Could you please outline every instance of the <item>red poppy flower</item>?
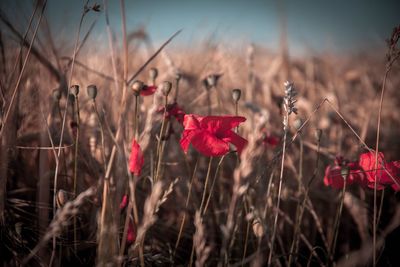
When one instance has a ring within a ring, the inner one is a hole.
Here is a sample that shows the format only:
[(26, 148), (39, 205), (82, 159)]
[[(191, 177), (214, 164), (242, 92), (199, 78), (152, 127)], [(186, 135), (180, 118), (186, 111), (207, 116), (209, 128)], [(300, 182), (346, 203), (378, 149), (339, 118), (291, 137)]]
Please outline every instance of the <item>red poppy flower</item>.
[(140, 90), (140, 95), (143, 96), (148, 96), (154, 94), (157, 89), (157, 86), (152, 86), (144, 85), (141, 91)]
[(366, 185), (371, 188), (374, 188), (375, 180), (377, 180), (377, 189), (380, 190), (384, 189), (385, 186), (388, 185), (392, 186), (395, 191), (400, 189), (398, 185), (393, 181), (392, 177), (397, 180), (400, 185), (400, 161), (396, 161), (387, 163), (384, 160), (384, 154), (381, 152), (378, 153), (378, 163), (375, 167), (376, 161), (375, 152), (368, 152), (360, 155), (359, 164), (366, 173)]
[(236, 127), (247, 119), (239, 116), (200, 116), (191, 114), (189, 115), (185, 115), (183, 123), (184, 129), (180, 142), (182, 149), (187, 153), (190, 143), (201, 153), (206, 156), (222, 156), (229, 152), (229, 143), (233, 144), (236, 148), (239, 154), (240, 154), (248, 141), (231, 130)]
[(133, 137), (131, 152), (129, 160), (129, 166), (130, 172), (137, 176), (139, 176), (144, 163), (144, 159), (143, 154), (139, 145), (135, 139)]
[[(350, 185), (354, 183), (362, 183), (365, 179), (365, 175), (361, 168), (357, 162), (350, 162), (345, 160), (341, 157), (336, 157), (335, 161), (333, 166), (329, 165), (325, 170), (324, 183), (326, 186), (330, 186), (337, 189), (342, 189), (344, 185), (345, 179), (346, 178), (346, 185)], [(347, 177), (342, 176), (347, 174)]]
[[(171, 117), (175, 117), (178, 122), (182, 124), (185, 114), (182, 108), (178, 106), (178, 105), (176, 102), (172, 104), (168, 104), (167, 107), (165, 114), (165, 118), (170, 119)], [(160, 107), (157, 112), (162, 113), (164, 113), (165, 109), (164, 105), (163, 107)]]

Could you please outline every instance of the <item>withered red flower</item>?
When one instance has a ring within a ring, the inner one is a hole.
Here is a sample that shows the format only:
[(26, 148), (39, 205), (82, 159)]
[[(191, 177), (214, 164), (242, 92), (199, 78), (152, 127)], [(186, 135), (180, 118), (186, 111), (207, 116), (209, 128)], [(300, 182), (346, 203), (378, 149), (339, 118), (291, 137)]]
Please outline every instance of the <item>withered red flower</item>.
[(393, 189), (397, 191), (400, 190), (399, 183), (400, 185), (400, 161), (388, 162), (384, 162), (384, 154), (381, 152), (378, 153), (378, 161), (376, 167), (376, 161), (375, 152), (368, 152), (360, 155), (359, 164), (366, 174), (366, 185), (371, 188), (374, 188), (376, 179), (377, 185), (377, 190), (382, 190), (386, 186), (392, 186)]
[(157, 86), (152, 86), (144, 85), (140, 92), (140, 95), (143, 96), (148, 96), (154, 94), (157, 89)]
[[(180, 108), (176, 102), (172, 104), (168, 104), (167, 107), (165, 114), (165, 118), (170, 119), (171, 117), (175, 117), (178, 122), (182, 124), (184, 119), (185, 113), (181, 107)], [(157, 112), (162, 113), (164, 113), (165, 109), (164, 105), (163, 107), (158, 108)]]
[(136, 239), (136, 230), (134, 225), (132, 221), (130, 221), (128, 226), (126, 239), (127, 245), (130, 245), (134, 243)]
[(325, 170), (324, 183), (326, 186), (330, 186), (337, 189), (342, 189), (344, 185), (346, 178), (346, 185), (350, 185), (354, 183), (363, 183), (365, 179), (365, 175), (358, 163), (359, 162), (352, 162), (345, 160), (340, 156), (335, 159), (333, 166), (329, 165)]
[(267, 146), (271, 146), (274, 147), (278, 145), (280, 141), (280, 139), (278, 137), (270, 135), (266, 135), (263, 140), (263, 144)]
[(120, 203), (120, 210), (122, 210), (126, 208), (128, 204), (128, 195), (124, 194), (126, 195), (123, 195), (123, 197)]
[(139, 176), (144, 163), (144, 157), (140, 147), (136, 140), (133, 137), (131, 151), (129, 161), (129, 166), (130, 172), (137, 176)]
[(247, 143), (247, 140), (235, 133), (232, 129), (238, 126), (242, 122), (246, 121), (246, 118), (238, 116), (205, 116), (205, 117), (192, 114), (184, 116), (183, 124), (184, 128), (180, 142), (182, 148), (186, 153), (191, 143), (196, 150), (206, 156), (222, 156), (229, 152), (229, 143), (233, 144), (236, 148), (239, 155)]

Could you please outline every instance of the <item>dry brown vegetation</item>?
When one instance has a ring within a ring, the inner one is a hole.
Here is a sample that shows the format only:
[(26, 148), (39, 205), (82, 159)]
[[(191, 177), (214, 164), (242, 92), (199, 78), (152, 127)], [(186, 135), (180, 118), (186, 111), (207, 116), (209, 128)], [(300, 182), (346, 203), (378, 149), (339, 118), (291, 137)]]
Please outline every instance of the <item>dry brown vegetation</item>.
[[(387, 63), (384, 50), (343, 56), (324, 53), (300, 57), (290, 57), (286, 52), (276, 53), (259, 46), (250, 45), (245, 49), (229, 50), (218, 44), (204, 43), (190, 49), (172, 50), (167, 46), (158, 54), (151, 44), (147, 49), (140, 49), (140, 43), (149, 44), (146, 31), (129, 32), (126, 42), (113, 43), (113, 54), (108, 46), (98, 47), (82, 31), (77, 43), (83, 47), (77, 54), (72, 42), (69, 48), (56, 50), (66, 45), (53, 44), (43, 21), (39, 28), (40, 38), (29, 33), (20, 49), (23, 34), (12, 30), (12, 23), (5, 14), (1, 14), (1, 69), (0, 125), (1, 129), (0, 170), (1, 266), (48, 266), (90, 265), (203, 266), (267, 266), (307, 265), (316, 266), (341, 266), (372, 265), (373, 251), (377, 250), (376, 263), (382, 266), (395, 266), (399, 260), (396, 253), (400, 240), (398, 195), (390, 188), (377, 192), (379, 219), (376, 231), (376, 242), (373, 241), (374, 190), (349, 185), (345, 193), (323, 185), (324, 170), (338, 154), (354, 161), (368, 147), (375, 149), (380, 94)], [(154, 175), (159, 135), (164, 116), (156, 111), (165, 102), (160, 89), (154, 95), (139, 98), (139, 120), (135, 119), (135, 98), (131, 89), (130, 75), (140, 70), (152, 55), (157, 55), (134, 79), (149, 81), (149, 68), (156, 67), (159, 73), (156, 82), (171, 81), (173, 85), (169, 100), (171, 104), (176, 92), (176, 75), (180, 74), (178, 104), (188, 113), (207, 115), (209, 109), (203, 79), (211, 74), (222, 74), (216, 86), (210, 90), (211, 110), (214, 115), (236, 114), (231, 92), (235, 88), (243, 89), (237, 113), (248, 120), (239, 126), (239, 133), (250, 142), (239, 158), (234, 151), (211, 162), (192, 148), (186, 155), (178, 144), (183, 128), (177, 121), (170, 121), (174, 132), (161, 144), (165, 146), (157, 182)], [(394, 62), (387, 79), (380, 124), (379, 151), (383, 151), (387, 160), (400, 160), (399, 64)], [(283, 154), (283, 110), (284, 83), (287, 79), (293, 81), (298, 92), (296, 105), (299, 113), (290, 115), (286, 146)], [(145, 163), (140, 177), (130, 175), (128, 161), (136, 122), (138, 126), (138, 139), (145, 156)], [(266, 134), (279, 137), (282, 141), (276, 146), (265, 145), (262, 141)], [(80, 85), (79, 97), (66, 98), (70, 85)], [(126, 243), (127, 225), (133, 221), (135, 240)], [(86, 94), (86, 87), (95, 84), (98, 90), (95, 102)], [(277, 203), (281, 163), (283, 161), (283, 181), (278, 210)], [(342, 199), (344, 204), (337, 230), (335, 226), (335, 218)], [(202, 211), (199, 206), (205, 189), (208, 208)], [(129, 195), (129, 205), (121, 210), (119, 206), (124, 195)], [(30, 30), (35, 29), (41, 10), (40, 4)], [(273, 251), (271, 245), (276, 213), (277, 221)], [(204, 183), (208, 171), (211, 179), (206, 189)], [(338, 233), (336, 245), (331, 251), (336, 229)], [(97, 7), (91, 6), (87, 12), (95, 12)], [(322, 136), (316, 137), (317, 129), (322, 130)], [(75, 122), (79, 128), (77, 141)], [(66, 129), (62, 134), (64, 116)], [(33, 48), (28, 48), (34, 37)], [(61, 100), (54, 96), (59, 91)]]

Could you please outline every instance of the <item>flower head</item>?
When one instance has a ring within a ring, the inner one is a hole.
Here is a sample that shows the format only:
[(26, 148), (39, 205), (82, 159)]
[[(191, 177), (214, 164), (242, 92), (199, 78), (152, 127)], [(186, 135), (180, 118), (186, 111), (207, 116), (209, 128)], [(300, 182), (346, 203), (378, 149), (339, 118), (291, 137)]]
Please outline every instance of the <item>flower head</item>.
[(175, 102), (172, 104), (168, 104), (165, 111), (165, 107), (164, 106), (160, 107), (157, 111), (159, 113), (163, 113), (165, 112), (165, 117), (166, 119), (170, 119), (171, 117), (175, 117), (178, 122), (182, 124), (184, 119), (185, 114), (182, 108), (178, 106), (179, 105)]
[(129, 160), (129, 168), (130, 172), (137, 176), (139, 176), (141, 172), (144, 162), (144, 158), (143, 154), (139, 145), (135, 139), (132, 140), (132, 145), (131, 152)]
[(205, 117), (192, 114), (184, 116), (183, 124), (184, 128), (180, 142), (182, 148), (186, 153), (191, 143), (196, 150), (206, 156), (222, 156), (229, 152), (229, 143), (233, 144), (236, 148), (239, 155), (247, 143), (247, 140), (243, 138), (231, 130), (247, 119), (239, 116), (205, 116)]
[(400, 161), (388, 162), (384, 162), (384, 154), (381, 152), (378, 153), (378, 161), (376, 166), (376, 161), (375, 152), (368, 152), (360, 155), (359, 164), (366, 174), (366, 185), (371, 188), (374, 188), (376, 179), (377, 185), (377, 189), (380, 190), (384, 189), (384, 187), (388, 185), (393, 187), (394, 190), (398, 191), (400, 188), (394, 180), (395, 179), (400, 185)]
[(337, 189), (342, 189), (346, 181), (346, 185), (350, 185), (354, 183), (362, 183), (365, 179), (365, 175), (361, 168), (357, 162), (350, 162), (342, 158), (344, 157), (336, 157), (335, 161), (333, 166), (329, 165), (325, 170), (324, 183), (326, 186), (330, 186)]

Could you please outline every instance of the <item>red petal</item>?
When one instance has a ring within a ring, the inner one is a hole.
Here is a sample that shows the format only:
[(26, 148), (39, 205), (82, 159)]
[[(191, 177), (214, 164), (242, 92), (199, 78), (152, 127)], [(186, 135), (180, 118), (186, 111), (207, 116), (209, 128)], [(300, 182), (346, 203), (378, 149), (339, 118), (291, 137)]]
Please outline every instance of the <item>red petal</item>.
[(135, 139), (132, 140), (132, 145), (131, 152), (129, 160), (129, 166), (130, 172), (137, 176), (139, 176), (144, 163), (144, 159), (143, 154), (139, 145)]
[(219, 139), (210, 133), (205, 131), (202, 131), (195, 135), (192, 139), (192, 145), (201, 153), (206, 156), (220, 156), (225, 155), (228, 151), (229, 153), (229, 144), (220, 139)]
[(197, 134), (202, 132), (198, 130), (184, 130), (182, 134), (181, 141), (180, 139), (180, 144), (184, 152), (187, 153), (187, 151), (192, 140), (196, 135)]
[(237, 116), (207, 116), (202, 119), (200, 124), (203, 129), (206, 129), (211, 132), (224, 132), (232, 129), (239, 125), (241, 123), (247, 120), (246, 119), (245, 117)]
[(330, 186), (337, 189), (342, 189), (344, 185), (344, 180), (341, 174), (341, 168), (338, 166), (327, 166), (326, 171), (325, 169), (324, 183), (326, 186)]
[(183, 125), (185, 130), (195, 130), (200, 129), (200, 122), (203, 118), (203, 117), (192, 114), (188, 114), (184, 116), (184, 118)]
[(144, 86), (140, 92), (140, 95), (143, 96), (148, 96), (154, 94), (157, 89), (157, 86), (150, 86), (144, 85)]
[(223, 141), (231, 143), (235, 146), (238, 152), (238, 154), (241, 154), (242, 151), (247, 144), (248, 143), (246, 139), (243, 138), (234, 132), (230, 130), (224, 133), (224, 137), (222, 139)]

